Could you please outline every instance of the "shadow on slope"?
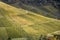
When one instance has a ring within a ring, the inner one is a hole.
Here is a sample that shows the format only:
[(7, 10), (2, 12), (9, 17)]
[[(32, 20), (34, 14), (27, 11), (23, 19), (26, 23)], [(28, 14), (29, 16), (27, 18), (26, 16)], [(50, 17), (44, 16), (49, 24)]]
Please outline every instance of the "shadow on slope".
[(24, 4), (24, 3), (20, 1), (12, 4), (11, 5), (15, 7), (24, 9), (30, 11), (34, 12), (40, 15), (41, 15), (52, 18), (59, 19), (60, 19), (60, 14), (59, 10), (54, 7), (51, 5), (45, 5), (47, 6), (43, 5), (42, 6), (32, 5)]

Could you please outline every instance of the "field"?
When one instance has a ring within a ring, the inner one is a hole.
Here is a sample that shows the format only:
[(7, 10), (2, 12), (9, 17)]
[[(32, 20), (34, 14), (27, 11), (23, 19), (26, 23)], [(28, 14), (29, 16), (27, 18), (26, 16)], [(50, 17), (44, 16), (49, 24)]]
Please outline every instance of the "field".
[[(55, 19), (47, 17), (40, 15), (37, 13), (32, 12), (27, 10), (25, 10), (21, 8), (19, 9), (9, 5), (2, 2), (0, 2), (0, 36), (3, 40), (7, 40), (8, 37), (15, 38), (30, 38), (27, 40), (31, 39), (29, 40), (38, 40), (40, 35), (42, 34), (46, 35), (53, 32), (60, 30), (60, 20)], [(54, 12), (53, 9), (52, 12)], [(46, 9), (49, 10), (51, 9)]]

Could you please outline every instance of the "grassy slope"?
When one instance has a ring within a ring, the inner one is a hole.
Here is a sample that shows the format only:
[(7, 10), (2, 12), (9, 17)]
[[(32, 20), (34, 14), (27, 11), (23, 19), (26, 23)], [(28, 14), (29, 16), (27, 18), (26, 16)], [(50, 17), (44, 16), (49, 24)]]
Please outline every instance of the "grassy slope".
[[(32, 5), (27, 5), (21, 2), (16, 2), (18, 3), (12, 4), (16, 7), (19, 7), (20, 9), (20, 7), (26, 10), (28, 10), (39, 14), (42, 15), (52, 18), (55, 18), (59, 19), (60, 18), (59, 15), (59, 10), (55, 8), (51, 5), (47, 6), (49, 5), (44, 6), (40, 6)], [(21, 5), (20, 6), (20, 4), (21, 4)], [(56, 15), (56, 13), (57, 13), (57, 14)]]
[[(50, 33), (58, 30), (60, 30), (60, 20), (52, 19), (52, 18), (47, 18), (47, 17), (42, 16), (35, 13), (20, 8), (20, 9), (17, 9), (18, 8), (13, 7), (4, 3), (0, 2), (0, 28), (3, 28), (2, 30), (3, 32), (1, 33), (0, 34), (4, 33), (4, 30), (7, 30), (5, 31), (6, 34), (4, 34), (5, 36), (10, 36), (14, 38), (14, 37), (28, 37), (37, 40), (36, 38), (38, 38), (40, 34), (47, 34), (47, 33)], [(2, 32), (0, 31), (0, 32)], [(18, 34), (16, 35), (16, 34)], [(5, 29), (4, 28), (5, 28)], [(1, 30), (1, 29), (0, 29)], [(6, 32), (7, 32), (7, 33)], [(6, 34), (7, 34), (7, 35)], [(3, 36), (3, 35), (2, 36)], [(4, 38), (4, 37), (3, 37)], [(6, 37), (7, 38), (7, 37)]]

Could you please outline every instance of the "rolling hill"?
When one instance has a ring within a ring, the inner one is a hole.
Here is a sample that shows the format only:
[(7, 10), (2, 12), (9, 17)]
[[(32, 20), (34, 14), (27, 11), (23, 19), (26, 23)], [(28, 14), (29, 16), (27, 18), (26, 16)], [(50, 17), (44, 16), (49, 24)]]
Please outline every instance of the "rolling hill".
[[(60, 8), (59, 4), (60, 6), (60, 1), (58, 0), (0, 0), (6, 3), (15, 7), (20, 8), (34, 12), (47, 17), (58, 19), (60, 19)], [(52, 10), (53, 10), (53, 11), (52, 12)]]
[[(53, 33), (52, 32), (60, 30), (60, 20), (55, 19), (43, 16), (31, 11), (25, 10), (21, 8), (18, 9), (18, 8), (11, 6), (2, 2), (0, 2), (0, 36), (3, 40), (7, 40), (8, 37), (15, 38), (23, 38), (21, 37), (25, 38), (29, 38), (29, 40), (38, 40), (40, 35), (43, 34), (45, 35), (49, 33)], [(48, 10), (48, 9), (47, 8), (47, 10)], [(53, 12), (53, 11), (52, 10), (52, 12)]]

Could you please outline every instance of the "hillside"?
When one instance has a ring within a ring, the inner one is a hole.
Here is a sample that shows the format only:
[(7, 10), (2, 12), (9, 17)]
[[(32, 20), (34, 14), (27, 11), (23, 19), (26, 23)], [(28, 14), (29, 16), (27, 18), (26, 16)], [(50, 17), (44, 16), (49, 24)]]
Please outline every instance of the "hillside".
[(46, 17), (41, 15), (39, 15), (36, 13), (26, 10), (25, 10), (21, 8), (19, 9), (9, 5), (2, 2), (0, 2), (0, 36), (3, 40), (7, 40), (8, 37), (15, 38), (23, 38), (21, 37), (25, 38), (25, 37), (30, 39), (31, 40), (38, 40), (40, 35), (43, 34), (45, 34), (52, 33), (52, 32), (60, 30), (60, 20), (55, 19)]
[(23, 9), (31, 11), (39, 14), (47, 17), (58, 19), (60, 19), (60, 8), (59, 4), (60, 6), (60, 1), (58, 0), (0, 0), (8, 4), (18, 8), (23, 8)]
[(32, 5), (28, 5), (21, 2), (18, 2), (12, 5), (13, 6), (19, 8), (20, 8), (34, 12), (40, 15), (41, 15), (51, 18), (60, 19), (60, 14), (59, 10), (55, 8), (51, 5), (42, 6)]

